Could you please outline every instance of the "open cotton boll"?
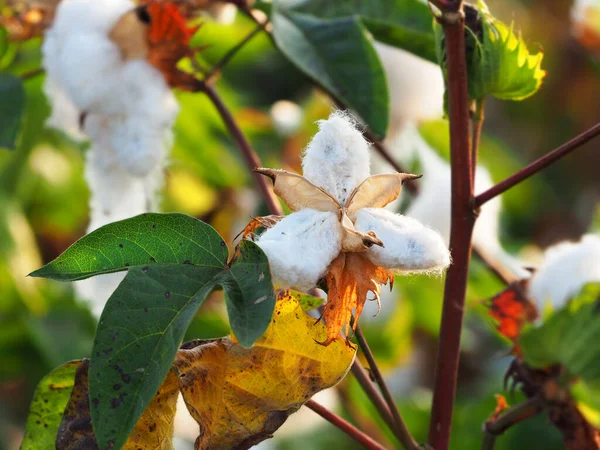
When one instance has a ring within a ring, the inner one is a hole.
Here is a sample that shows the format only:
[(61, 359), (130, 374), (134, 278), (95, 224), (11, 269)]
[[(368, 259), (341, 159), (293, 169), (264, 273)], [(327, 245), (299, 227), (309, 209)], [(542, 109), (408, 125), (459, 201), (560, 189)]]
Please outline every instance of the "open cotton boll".
[(268, 257), (274, 283), (282, 287), (290, 287), (303, 291), (307, 291), (315, 287), (319, 279), (325, 272), (332, 260), (339, 254), (341, 247), (341, 228), (338, 217), (334, 213), (328, 212), (319, 212), (312, 209), (304, 209), (291, 214), (261, 235), (257, 243)]
[(49, 127), (54, 128), (63, 132), (76, 141), (81, 141), (87, 138), (80, 128), (80, 113), (64, 90), (48, 75), (43, 86), (44, 93), (52, 106), (51, 116), (47, 119), (46, 124)]
[(600, 236), (595, 234), (584, 235), (580, 242), (563, 242), (547, 249), (545, 253), (544, 262), (534, 275), (529, 284), (528, 291), (531, 297), (542, 310), (548, 301), (556, 309), (561, 308), (573, 297), (578, 294), (585, 284), (591, 282), (600, 282)]
[(306, 148), (302, 164), (304, 177), (313, 183), (323, 188), (332, 195), (343, 205), (354, 188), (370, 175), (370, 166), (369, 145), (362, 135), (349, 115), (341, 111), (335, 111), (327, 120), (318, 121), (319, 130)]
[(429, 272), (441, 271), (450, 264), (449, 252), (442, 238), (438, 232), (423, 225), (418, 221), (412, 218), (396, 214), (380, 208), (366, 208), (358, 211), (355, 225), (356, 229), (363, 232), (374, 231), (379, 239), (383, 242), (384, 247), (374, 246), (367, 250), (368, 258), (376, 265), (403, 272), (418, 272), (422, 271)]
[(408, 123), (425, 120), (443, 118), (444, 81), (440, 67), (407, 51), (376, 42), (375, 47), (385, 72), (388, 83), (390, 101), (390, 121), (388, 135), (393, 136), (402, 129)]

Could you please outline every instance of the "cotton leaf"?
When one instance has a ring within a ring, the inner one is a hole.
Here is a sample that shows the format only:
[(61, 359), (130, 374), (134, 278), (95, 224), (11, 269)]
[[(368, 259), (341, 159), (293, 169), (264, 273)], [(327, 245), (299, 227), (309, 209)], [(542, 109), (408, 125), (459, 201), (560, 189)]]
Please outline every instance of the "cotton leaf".
[(285, 294), (278, 301), (271, 325), (261, 339), (250, 349), (243, 348), (229, 338), (206, 341), (195, 341), (192, 346), (185, 346), (178, 354), (175, 365), (179, 373), (181, 392), (191, 414), (199, 424), (200, 435), (196, 442), (196, 449), (222, 450), (236, 448), (248, 448), (271, 436), (288, 417), (317, 392), (336, 384), (345, 376), (355, 356), (355, 350), (347, 346), (341, 338), (336, 339), (326, 348), (319, 345), (314, 341), (325, 339), (327, 332), (323, 324), (314, 324), (314, 320), (303, 311), (296, 299)]
[[(172, 442), (175, 411), (178, 392), (177, 376), (174, 372), (170, 371), (152, 401), (138, 421), (122, 450), (153, 449), (151, 450), (173, 450)], [(92, 427), (88, 386), (88, 378), (89, 360), (85, 359), (78, 366), (75, 376), (74, 384), (69, 401), (65, 409), (62, 420), (56, 438), (56, 450), (92, 449), (97, 447), (96, 438)], [(119, 393), (121, 385), (115, 383), (113, 387), (114, 391), (113, 405), (118, 405), (125, 394)]]
[(417, 179), (422, 176), (404, 173), (394, 173), (392, 174), (383, 174), (371, 176), (365, 180), (357, 187), (353, 191), (347, 201), (346, 207), (348, 216), (355, 221), (355, 215), (360, 209), (372, 207), (373, 208), (382, 208), (391, 202), (397, 199), (401, 192), (402, 186), (404, 181)]
[(337, 213), (341, 209), (341, 205), (330, 194), (320, 187), (315, 185), (300, 175), (282, 170), (262, 168), (257, 168), (255, 171), (269, 177), (273, 180), (274, 187), (274, 191), (286, 204), (292, 211), (296, 211), (308, 208), (323, 212), (332, 212)]
[[(327, 325), (327, 339), (320, 344), (327, 346), (338, 339), (343, 328), (349, 326), (353, 310), (355, 310), (355, 327), (362, 311), (369, 292), (374, 293), (374, 299), (379, 302), (379, 296), (382, 284), (393, 283), (393, 272), (384, 268), (375, 265), (367, 258), (365, 253), (341, 253), (330, 265), (326, 279), (328, 290), (328, 300), (322, 317)], [(346, 328), (346, 334), (350, 331)]]

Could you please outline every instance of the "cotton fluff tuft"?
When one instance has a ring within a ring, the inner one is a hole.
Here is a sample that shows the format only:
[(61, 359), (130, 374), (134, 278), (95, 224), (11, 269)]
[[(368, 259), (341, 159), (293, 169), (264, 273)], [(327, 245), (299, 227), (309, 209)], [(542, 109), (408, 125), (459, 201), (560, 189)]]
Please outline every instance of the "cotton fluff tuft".
[(319, 279), (325, 272), (330, 262), (337, 256), (341, 249), (341, 233), (339, 220), (335, 214), (330, 212), (320, 212), (310, 209), (303, 209), (288, 216), (283, 220), (263, 233), (257, 243), (268, 257), (275, 284), (294, 288), (303, 291), (307, 291), (315, 287)]
[(335, 111), (327, 120), (318, 121), (319, 130), (306, 149), (302, 164), (304, 177), (313, 183), (322, 187), (339, 201), (343, 206), (354, 188), (370, 175), (370, 168), (369, 145), (362, 135), (349, 115), (341, 111)]
[(363, 232), (374, 231), (379, 239), (383, 242), (384, 247), (374, 246), (367, 251), (367, 255), (374, 264), (405, 273), (418, 272), (439, 272), (450, 264), (450, 258), (448, 250), (442, 238), (438, 232), (425, 226), (418, 221), (412, 218), (396, 214), (380, 208), (366, 208), (358, 211), (355, 225), (356, 229)]
[(544, 262), (535, 274), (530, 282), (528, 290), (531, 297), (542, 310), (548, 301), (557, 309), (563, 306), (573, 297), (578, 294), (585, 284), (591, 282), (600, 282), (600, 236), (595, 234), (584, 235), (580, 242), (562, 242), (546, 250)]

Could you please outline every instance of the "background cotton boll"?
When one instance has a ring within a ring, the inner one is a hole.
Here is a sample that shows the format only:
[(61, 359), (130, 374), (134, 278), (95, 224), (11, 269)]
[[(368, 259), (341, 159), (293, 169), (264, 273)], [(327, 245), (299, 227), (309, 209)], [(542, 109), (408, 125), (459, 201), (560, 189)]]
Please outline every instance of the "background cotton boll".
[(318, 122), (319, 130), (307, 147), (302, 163), (304, 176), (313, 183), (322, 187), (339, 201), (343, 205), (349, 195), (355, 187), (370, 175), (370, 168), (369, 145), (355, 125), (350, 116), (340, 111), (336, 111), (326, 120)]
[(57, 9), (52, 29), (56, 30), (61, 33), (67, 34), (70, 32), (93, 32), (107, 34), (117, 22), (120, 17), (126, 12), (134, 8), (135, 4), (128, 0), (63, 0), (59, 5)]
[(563, 242), (547, 249), (545, 253), (545, 260), (530, 282), (528, 289), (531, 298), (536, 301), (538, 306), (543, 309), (547, 302), (552, 304), (554, 308), (562, 308), (573, 296), (577, 295), (584, 285), (589, 282), (600, 282), (600, 236), (595, 234), (587, 234), (578, 242)]
[(379, 239), (384, 243), (384, 247), (374, 246), (367, 251), (368, 256), (374, 264), (397, 270), (410, 272), (417, 271), (434, 271), (441, 270), (450, 264), (449, 252), (442, 238), (438, 232), (424, 226), (418, 221), (410, 217), (402, 216), (380, 208), (366, 208), (358, 211), (355, 225), (356, 229), (363, 232), (374, 231)]
[(124, 278), (126, 274), (126, 272), (101, 275), (81, 281), (74, 282), (74, 286), (77, 296), (88, 303), (93, 314), (98, 320), (109, 298)]
[(330, 212), (320, 212), (310, 209), (303, 209), (286, 217), (272, 228), (263, 233), (257, 243), (268, 257), (275, 284), (284, 287), (290, 287), (305, 291), (314, 287), (331, 262), (339, 254), (341, 247), (341, 233), (339, 220), (336, 215)]
[(46, 124), (49, 127), (61, 130), (74, 140), (79, 141), (86, 139), (85, 134), (81, 131), (80, 124), (80, 112), (72, 102), (70, 98), (55, 80), (47, 76), (43, 87), (45, 95), (52, 106), (51, 116), (47, 119)]
[(288, 136), (297, 131), (301, 124), (303, 115), (302, 110), (298, 104), (285, 100), (279, 100), (273, 104), (270, 110), (270, 115), (276, 130), (281, 136)]
[(444, 84), (443, 77), (439, 66), (403, 50), (376, 42), (375, 47), (383, 66), (387, 78), (390, 98), (390, 122), (388, 135), (392, 136), (402, 129), (409, 122), (440, 118), (443, 116), (443, 106)]

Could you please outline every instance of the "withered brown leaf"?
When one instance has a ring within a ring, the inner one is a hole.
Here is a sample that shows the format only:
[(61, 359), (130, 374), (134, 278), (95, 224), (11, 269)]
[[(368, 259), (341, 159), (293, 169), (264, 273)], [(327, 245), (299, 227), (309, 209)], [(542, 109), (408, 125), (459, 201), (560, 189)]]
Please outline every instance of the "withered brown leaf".
[(393, 283), (393, 272), (372, 263), (364, 253), (348, 253), (342, 252), (331, 264), (328, 269), (326, 279), (328, 290), (328, 300), (322, 317), (327, 323), (327, 338), (321, 345), (328, 345), (337, 338), (346, 326), (345, 335), (349, 334), (349, 326), (353, 310), (355, 310), (354, 329), (356, 327), (369, 292), (373, 293), (378, 303), (382, 284)]

